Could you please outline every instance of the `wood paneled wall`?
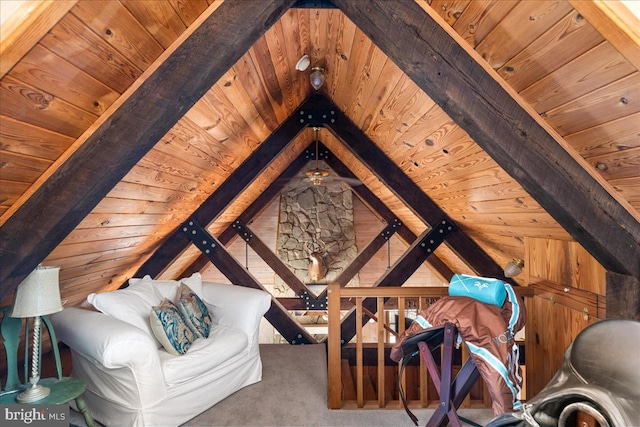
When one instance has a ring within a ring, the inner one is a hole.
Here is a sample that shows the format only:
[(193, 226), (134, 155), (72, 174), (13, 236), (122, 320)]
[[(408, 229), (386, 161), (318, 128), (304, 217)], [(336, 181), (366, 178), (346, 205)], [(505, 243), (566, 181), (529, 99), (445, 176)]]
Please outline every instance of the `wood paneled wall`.
[(546, 239), (525, 239), (525, 272), (529, 286), (535, 287), (535, 297), (527, 299), (526, 354), (526, 369), (537, 374), (529, 377), (526, 387), (527, 396), (533, 397), (544, 388), (562, 364), (565, 351), (581, 330), (606, 317), (606, 270), (576, 242)]

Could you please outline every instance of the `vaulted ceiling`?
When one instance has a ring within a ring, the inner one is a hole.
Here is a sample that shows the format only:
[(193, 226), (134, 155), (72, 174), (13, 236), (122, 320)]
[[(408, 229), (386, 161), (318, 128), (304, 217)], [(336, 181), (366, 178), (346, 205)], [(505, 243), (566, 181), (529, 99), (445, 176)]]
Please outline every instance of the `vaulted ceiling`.
[[(347, 1), (264, 0), (260, 1), (45, 1), (25, 16), (2, 41), (0, 128), (1, 298), (5, 298), (40, 261), (61, 266), (62, 294), (76, 304), (91, 292), (117, 287), (132, 275), (147, 272), (174, 278), (191, 268), (201, 253), (197, 246), (177, 244), (180, 226), (191, 217), (200, 220), (212, 236), (220, 236), (296, 162), (315, 138), (310, 126), (321, 125), (320, 140), (332, 152), (334, 170), (358, 178), (384, 208), (374, 209), (384, 218), (395, 217), (417, 237), (443, 219), (452, 223), (458, 232), (436, 250), (431, 266), (441, 274), (448, 271), (490, 274), (511, 257), (523, 257), (526, 237), (577, 240), (608, 270), (640, 278), (640, 24), (617, 3), (555, 0), (523, 1)], [(317, 93), (309, 86), (308, 73), (294, 70), (303, 53), (326, 69), (327, 81)]]

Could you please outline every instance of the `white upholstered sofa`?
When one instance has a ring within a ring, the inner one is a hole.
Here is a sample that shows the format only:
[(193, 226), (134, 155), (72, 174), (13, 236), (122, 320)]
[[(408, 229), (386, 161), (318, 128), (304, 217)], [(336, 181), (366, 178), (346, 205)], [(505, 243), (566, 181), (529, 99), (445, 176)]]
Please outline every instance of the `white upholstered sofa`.
[(183, 355), (172, 355), (164, 349), (149, 328), (149, 315), (152, 305), (158, 302), (158, 298), (174, 299), (179, 281), (153, 281), (148, 276), (142, 279), (130, 279), (130, 287), (116, 291), (91, 295), (87, 298), (100, 310), (71, 307), (51, 316), (58, 338), (70, 347), (72, 355), (73, 375), (84, 380), (87, 386), (84, 397), (91, 415), (98, 421), (107, 426), (175, 426), (187, 421), (241, 388), (261, 380), (262, 368), (258, 344), (260, 320), (271, 305), (270, 295), (262, 291), (239, 286), (202, 282), (198, 273), (183, 281), (205, 302), (212, 320), (211, 331), (208, 338), (197, 338)]

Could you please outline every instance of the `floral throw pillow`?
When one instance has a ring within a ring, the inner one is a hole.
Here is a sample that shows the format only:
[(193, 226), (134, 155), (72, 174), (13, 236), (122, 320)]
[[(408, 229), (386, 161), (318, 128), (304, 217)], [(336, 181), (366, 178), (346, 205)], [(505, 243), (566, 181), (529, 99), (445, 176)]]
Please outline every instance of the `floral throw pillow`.
[(193, 342), (198, 338), (187, 323), (177, 306), (166, 298), (157, 306), (152, 307), (150, 318), (150, 325), (155, 337), (169, 353), (178, 356), (186, 353)]
[(178, 292), (176, 305), (184, 317), (186, 322), (191, 328), (194, 333), (200, 338), (206, 338), (209, 336), (211, 327), (212, 320), (208, 309), (205, 304), (191, 288), (185, 284), (181, 282)]

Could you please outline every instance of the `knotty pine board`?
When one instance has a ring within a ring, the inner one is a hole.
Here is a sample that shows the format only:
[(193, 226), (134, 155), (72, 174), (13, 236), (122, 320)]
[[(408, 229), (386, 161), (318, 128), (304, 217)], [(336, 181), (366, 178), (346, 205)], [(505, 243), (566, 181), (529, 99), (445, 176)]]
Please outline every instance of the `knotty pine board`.
[(16, 79), (41, 90), (96, 116), (102, 114), (109, 106), (113, 104), (120, 94), (73, 65), (64, 59), (40, 45), (36, 45), (8, 74)]
[(17, 120), (21, 120), (20, 113), (25, 110), (34, 112), (25, 122), (70, 137), (77, 138), (97, 119), (97, 115), (92, 114), (50, 94), (20, 81), (7, 74), (0, 82), (0, 95), (2, 99), (0, 106), (0, 115), (11, 117)]
[[(565, 16), (548, 31), (516, 55), (497, 71), (513, 88), (519, 92), (546, 76), (554, 75), (556, 71), (571, 61), (589, 51), (605, 40), (577, 11), (573, 11)], [(597, 55), (590, 60), (599, 60)], [(544, 67), (537, 66), (540, 63), (545, 63)]]
[(468, 0), (457, 0), (453, 1), (447, 0), (431, 0), (429, 3), (433, 10), (441, 16), (449, 25), (454, 26), (462, 14), (474, 1)]
[(212, 87), (216, 96), (226, 102), (228, 107), (232, 109), (240, 105), (247, 106), (237, 110), (242, 118), (248, 125), (256, 136), (261, 141), (267, 138), (277, 127), (274, 123), (265, 121), (261, 112), (253, 102), (253, 96), (246, 89), (238, 78), (238, 74), (233, 67), (220, 79), (220, 82)]
[(140, 70), (145, 70), (163, 53), (164, 49), (152, 36), (148, 30), (136, 19), (121, 2), (106, 2), (102, 3), (87, 1), (81, 1), (70, 11), (98, 35), (133, 62)]
[(637, 123), (640, 123), (640, 113), (636, 113), (611, 122), (607, 122), (573, 134), (565, 136), (565, 139), (578, 153), (584, 157), (594, 156), (611, 153), (627, 149), (640, 147), (640, 139), (637, 134)]
[(51, 166), (52, 162), (48, 160), (39, 158), (31, 159), (24, 155), (11, 152), (2, 152), (2, 181), (19, 182), (27, 184), (36, 180), (47, 168)]
[(47, 131), (41, 128), (13, 119), (9, 117), (0, 115), (0, 136), (2, 139), (2, 154), (10, 152), (32, 157), (36, 157), (53, 161), (59, 157), (73, 142), (73, 138), (53, 132)]
[(562, 135), (571, 134), (605, 122), (619, 119), (628, 115), (640, 112), (640, 103), (633, 103), (628, 100), (640, 98), (640, 72), (636, 72), (602, 87), (553, 109), (543, 112), (545, 119)]
[[(295, 42), (296, 38), (290, 35), (298, 33), (293, 25), (287, 25), (286, 27), (278, 22), (265, 34), (266, 45), (269, 50), (270, 56), (270, 67), (273, 71), (273, 76), (265, 76), (264, 81), (270, 81), (275, 77), (282, 92), (282, 104), (291, 112), (306, 99), (307, 92), (300, 89), (302, 85), (300, 83), (303, 78), (308, 78), (307, 73), (301, 73), (296, 70), (291, 68), (288, 64), (295, 63), (302, 55), (305, 51), (301, 46), (297, 46)], [(291, 40), (287, 43), (283, 43), (283, 40)], [(289, 20), (287, 23), (292, 24)]]
[(186, 26), (169, 2), (130, 0), (121, 0), (124, 5), (136, 18), (154, 37), (162, 45), (165, 50), (186, 30)]
[[(452, 26), (471, 47), (476, 48), (484, 39), (502, 20), (513, 8), (518, 3), (514, 2), (495, 2), (490, 4), (486, 4), (482, 2), (470, 1), (463, 14), (458, 17)], [(435, 11), (441, 14), (442, 8), (434, 8)]]
[[(534, 396), (549, 382), (562, 363), (565, 350), (581, 330), (598, 320), (596, 308), (591, 307), (586, 315), (583, 305), (576, 299), (576, 304), (565, 305), (561, 298), (536, 296), (527, 300), (527, 320), (526, 331), (527, 369), (536, 375), (530, 375), (527, 387), (527, 396)], [(606, 291), (606, 272), (577, 242), (546, 239), (526, 238), (525, 243), (526, 252), (525, 259), (525, 276), (532, 287), (536, 289), (536, 280), (549, 281), (556, 286), (544, 286), (545, 290), (556, 288), (563, 288), (563, 298), (573, 299), (571, 289), (589, 291), (593, 299), (600, 295), (604, 296)], [(582, 291), (579, 295), (590, 295)]]
[[(48, 255), (47, 260), (58, 266), (58, 259), (73, 258), (78, 258), (78, 265), (84, 261), (85, 257), (93, 257), (96, 252), (92, 250), (96, 245), (90, 241), (78, 241), (71, 243), (67, 243), (58, 247)], [(139, 235), (141, 236), (130, 236), (111, 239), (107, 239), (100, 241), (99, 252), (107, 254), (129, 249), (138, 246), (143, 246), (147, 244), (147, 236)], [(157, 236), (156, 239), (151, 241), (152, 246), (160, 241), (161, 236)]]
[(529, 238), (525, 240), (527, 250), (526, 259), (527, 270), (529, 275), (567, 286), (574, 287), (601, 295), (606, 295), (606, 270), (575, 241)]
[(129, 59), (111, 46), (98, 36), (73, 14), (69, 13), (55, 26), (51, 30), (39, 43), (45, 47), (117, 92), (122, 93), (142, 74), (141, 70)]
[[(335, 32), (335, 46), (328, 45), (335, 49), (336, 55), (333, 56), (329, 55), (326, 67), (331, 70), (331, 78), (325, 83), (326, 87), (326, 92), (330, 98), (335, 99), (342, 87), (342, 82), (345, 82), (353, 72), (353, 68), (350, 64), (350, 60), (351, 56), (354, 52), (354, 43), (357, 31), (355, 25), (347, 18), (342, 14), (338, 14), (337, 21), (337, 28)], [(315, 54), (321, 53), (313, 51), (312, 53)], [(304, 34), (305, 33), (301, 33), (301, 38)], [(312, 59), (318, 59), (312, 56)]]
[(590, 156), (586, 158), (590, 164), (597, 168), (603, 177), (609, 181), (616, 179), (632, 178), (636, 177), (640, 168), (640, 146), (634, 148), (605, 154), (597, 156)]
[[(519, 93), (541, 114), (558, 107), (565, 103), (594, 91), (608, 83), (618, 80), (634, 72), (635, 68), (625, 59), (608, 43), (602, 42), (589, 51), (558, 69), (538, 80)], [(596, 71), (590, 67), (597, 65)]]
[(592, 316), (586, 318), (583, 313), (539, 297), (527, 298), (526, 350), (527, 354), (526, 359), (527, 370), (530, 374), (527, 383), (527, 396), (534, 396), (540, 392), (554, 376), (557, 371), (562, 365), (564, 352), (580, 331), (599, 319)]
[(611, 184), (622, 196), (629, 204), (633, 208), (629, 210), (635, 209), (636, 212), (640, 212), (640, 183), (637, 177), (621, 179), (612, 180)]
[(504, 65), (509, 60), (522, 50), (522, 46), (527, 46), (547, 31), (562, 17), (571, 12), (571, 7), (568, 3), (550, 0), (531, 2), (519, 2), (503, 19), (500, 26), (495, 27), (477, 46), (476, 50), (489, 64), (492, 68), (497, 69)]

